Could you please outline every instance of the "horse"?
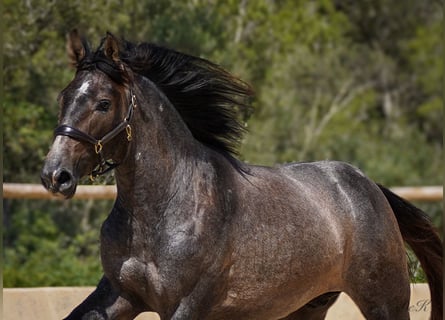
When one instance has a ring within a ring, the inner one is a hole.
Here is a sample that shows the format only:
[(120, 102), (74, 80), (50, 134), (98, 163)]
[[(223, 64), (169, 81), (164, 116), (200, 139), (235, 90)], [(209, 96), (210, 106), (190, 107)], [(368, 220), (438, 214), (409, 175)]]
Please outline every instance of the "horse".
[(114, 169), (117, 191), (114, 206), (101, 227), (100, 246), (103, 275), (94, 291), (68, 315), (65, 319), (132, 319), (142, 312), (150, 311), (158, 313), (161, 319), (213, 320), (228, 319), (323, 319), (341, 291), (349, 295), (368, 320), (409, 319), (410, 283), (405, 244), (409, 245), (417, 256), (428, 279), (432, 301), (432, 320), (440, 320), (442, 315), (442, 243), (426, 214), (388, 189), (372, 181), (352, 165), (337, 161), (291, 163), (271, 167), (250, 165), (238, 160), (237, 147), (245, 130), (242, 117), (250, 108), (253, 91), (249, 85), (213, 62), (150, 43), (133, 43), (107, 33), (97, 48), (92, 50), (84, 37), (74, 29), (67, 38), (68, 57), (77, 70), (74, 78), (59, 95), (60, 115), (53, 142), (41, 172), (42, 183), (50, 191), (71, 198), (75, 193), (79, 179), (90, 175), (94, 177)]

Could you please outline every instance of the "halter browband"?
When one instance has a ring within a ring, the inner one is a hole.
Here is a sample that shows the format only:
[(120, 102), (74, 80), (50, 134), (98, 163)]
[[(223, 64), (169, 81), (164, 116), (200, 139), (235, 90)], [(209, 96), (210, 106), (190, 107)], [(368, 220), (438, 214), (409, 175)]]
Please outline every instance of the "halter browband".
[(136, 97), (130, 90), (131, 102), (127, 114), (123, 121), (100, 139), (95, 138), (89, 134), (78, 129), (67, 125), (61, 125), (56, 128), (54, 132), (54, 136), (60, 135), (69, 137), (76, 140), (90, 143), (90, 144), (94, 145), (95, 152), (99, 155), (99, 163), (91, 173), (89, 177), (93, 180), (96, 176), (102, 175), (115, 168), (118, 164), (105, 160), (102, 151), (103, 145), (111, 140), (124, 130), (126, 131), (128, 141), (132, 141), (132, 134), (130, 122), (132, 118), (134, 109), (137, 106), (136, 101)]

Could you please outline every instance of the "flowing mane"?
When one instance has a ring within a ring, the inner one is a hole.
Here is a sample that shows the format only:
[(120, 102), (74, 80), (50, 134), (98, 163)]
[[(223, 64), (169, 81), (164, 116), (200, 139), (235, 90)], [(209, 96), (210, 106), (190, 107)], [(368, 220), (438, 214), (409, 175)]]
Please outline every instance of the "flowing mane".
[[(253, 96), (253, 91), (249, 85), (229, 73), (219, 66), (207, 60), (182, 53), (150, 43), (133, 44), (127, 41), (121, 41), (120, 60), (135, 72), (151, 80), (167, 97), (179, 113), (191, 132), (194, 138), (211, 148), (221, 153), (232, 161), (237, 154), (237, 147), (246, 129), (241, 119), (250, 113), (249, 98)], [(78, 70), (97, 68), (109, 75), (116, 82), (123, 83), (125, 78), (118, 65), (106, 58), (103, 52), (103, 42), (95, 52), (87, 52), (86, 56), (77, 66)]]

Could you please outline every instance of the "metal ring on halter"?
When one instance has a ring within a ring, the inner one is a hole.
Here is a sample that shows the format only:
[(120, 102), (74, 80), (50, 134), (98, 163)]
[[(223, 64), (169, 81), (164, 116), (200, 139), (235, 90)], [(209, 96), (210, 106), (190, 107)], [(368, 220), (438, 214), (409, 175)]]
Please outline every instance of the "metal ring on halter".
[(94, 145), (96, 154), (100, 154), (102, 150), (103, 146), (101, 142), (101, 140), (98, 140), (100, 141), (96, 141), (98, 142)]
[(131, 124), (128, 124), (125, 129), (127, 134), (127, 140), (130, 141), (132, 140), (132, 129), (130, 125)]

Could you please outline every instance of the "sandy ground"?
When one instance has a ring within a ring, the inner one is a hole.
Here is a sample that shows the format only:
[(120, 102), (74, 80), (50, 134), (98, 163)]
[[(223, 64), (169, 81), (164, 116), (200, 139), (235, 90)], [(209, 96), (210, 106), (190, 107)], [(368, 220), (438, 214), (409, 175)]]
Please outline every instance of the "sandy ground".
[[(61, 319), (68, 314), (70, 310), (83, 300), (94, 288), (90, 287), (56, 287), (52, 288), (27, 288), (3, 289), (3, 320), (33, 319), (34, 320), (57, 320)], [(429, 290), (427, 284), (416, 284), (412, 286), (410, 309), (411, 320), (425, 320), (429, 319), (431, 308), (429, 297)], [(364, 319), (358, 309), (348, 296), (342, 294), (337, 302), (329, 311), (326, 320), (357, 320)], [(158, 314), (152, 313), (144, 313), (135, 318), (138, 320), (159, 320)]]

